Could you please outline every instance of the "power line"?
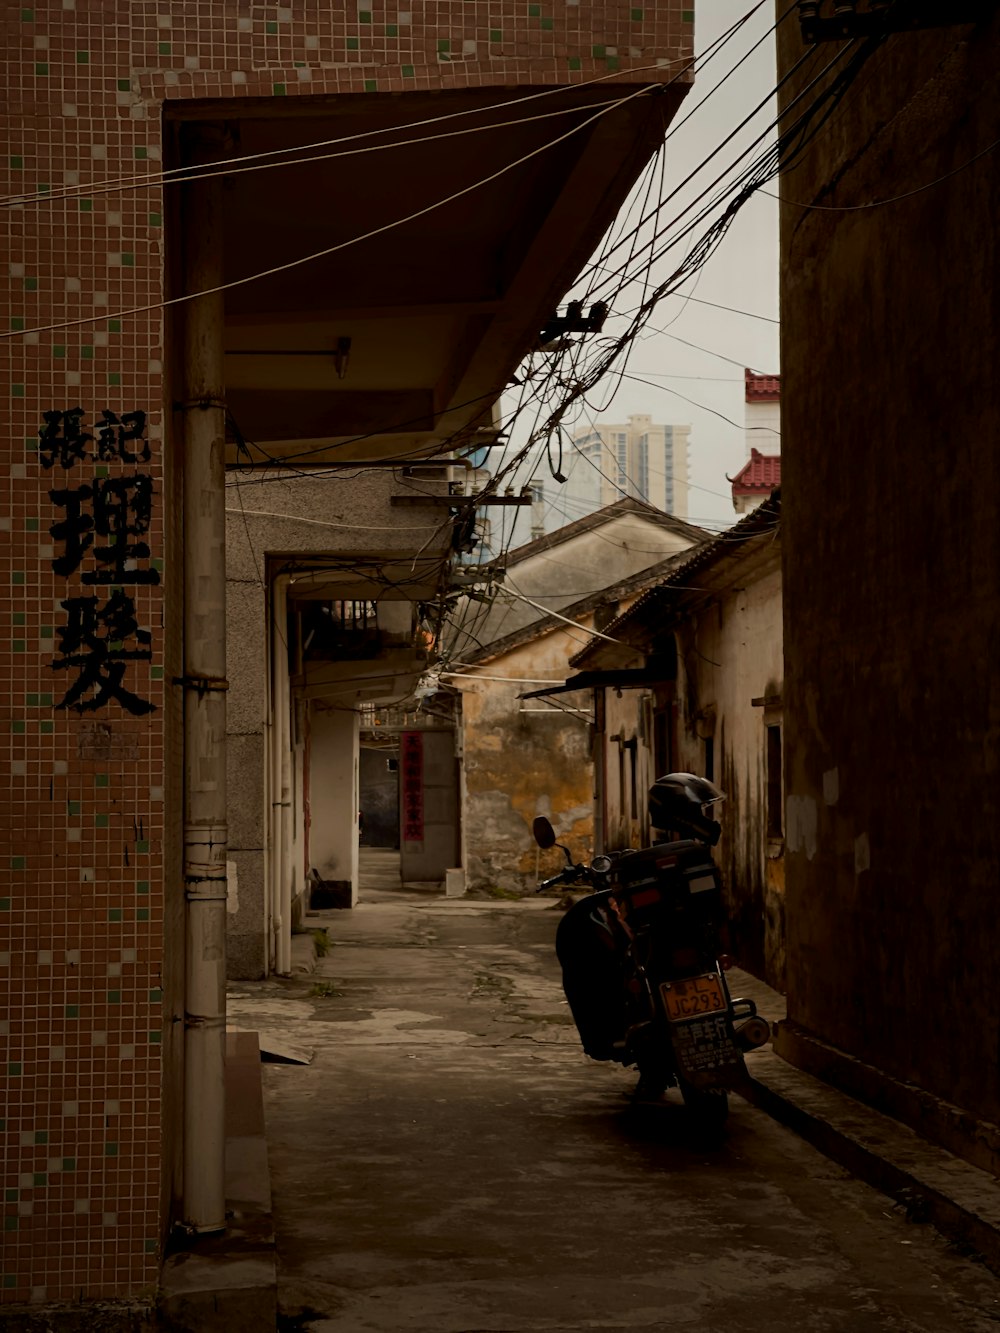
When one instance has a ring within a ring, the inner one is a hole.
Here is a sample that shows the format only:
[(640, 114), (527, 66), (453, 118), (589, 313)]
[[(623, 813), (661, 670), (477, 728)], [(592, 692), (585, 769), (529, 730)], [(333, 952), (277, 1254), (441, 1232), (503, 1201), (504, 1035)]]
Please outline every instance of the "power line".
[[(289, 152), (306, 152), (375, 137), (397, 131), (415, 129), (472, 115), (481, 115), (497, 110), (502, 111), (544, 98), (567, 93), (576, 94), (582, 89), (621, 79), (623, 71), (615, 71), (591, 79), (538, 91), (480, 107), (467, 108), (398, 125), (394, 125), (300, 145), (249, 154), (239, 158), (240, 170), (247, 164), (277, 157)], [(193, 164), (151, 172), (123, 175), (104, 182), (91, 181), (69, 187), (66, 191), (25, 193), (0, 198), (0, 206), (22, 206), (27, 203), (42, 203), (57, 199), (106, 192), (114, 188), (138, 188), (172, 183), (179, 178), (181, 183), (201, 180), (216, 174), (230, 174), (224, 163)], [(679, 60), (629, 68), (628, 75), (661, 71), (668, 65), (683, 63)], [(663, 86), (668, 86), (705, 57), (695, 57), (684, 62), (684, 68)], [(586, 108), (568, 107), (547, 115), (556, 115)], [(545, 117), (540, 116), (508, 122), (518, 124)], [(747, 16), (733, 25), (732, 31), (746, 21)], [(323, 158), (305, 158), (307, 162)], [(763, 0), (750, 13), (761, 7)], [(288, 165), (283, 161), (272, 165)], [(492, 126), (477, 127), (486, 130)]]
[[(740, 361), (694, 343), (687, 340), (677, 335), (670, 334), (666, 330), (658, 329), (648, 326), (653, 333), (662, 333), (667, 337), (692, 349), (739, 367), (743, 369), (755, 369), (747, 366), (745, 361)], [(760, 371), (754, 373), (768, 373)]]
[[(720, 143), (689, 172), (686, 177), (658, 202), (654, 210), (639, 225), (658, 220), (664, 207), (672, 200), (763, 110), (787, 81), (814, 55), (812, 51), (801, 56), (779, 82)], [(778, 122), (774, 120), (722, 172), (673, 219), (657, 229), (641, 248), (640, 254), (653, 246), (661, 235), (688, 213), (775, 129)], [(620, 266), (603, 279), (588, 287), (584, 300), (590, 299), (612, 279), (625, 272), (627, 266)], [(793, 9), (794, 5), (788, 8), (766, 36), (775, 31)], [(810, 84), (798, 97), (803, 97), (814, 84)], [(651, 253), (650, 262), (656, 256)]]
[(623, 377), (645, 384), (676, 396), (692, 406), (715, 415), (727, 423), (743, 431), (756, 429), (763, 430), (780, 437), (781, 431), (773, 427), (750, 427), (735, 421), (716, 409), (707, 406), (687, 397), (666, 385), (660, 385), (633, 373), (627, 373)]
[[(476, 133), (521, 126), (552, 118), (579, 113), (590, 109), (617, 105), (620, 99), (612, 98), (605, 101), (561, 108), (531, 116), (405, 139), (390, 143), (248, 165), (254, 158), (271, 157), (283, 152), (303, 151), (324, 145), (306, 145), (301, 149), (280, 149), (236, 159), (240, 165), (226, 166), (217, 163), (170, 169), (161, 173), (151, 173), (133, 178), (120, 178), (107, 183), (70, 186), (61, 191), (0, 198), (0, 208), (22, 207), (28, 204), (122, 192), (135, 189), (151, 189), (173, 184), (191, 184), (236, 175), (242, 175), (291, 166), (304, 165), (425, 144)], [(349, 141), (362, 135), (328, 142), (333, 143)]]
[(934, 180), (901, 194), (883, 199), (855, 205), (837, 205), (809, 204), (775, 195), (767, 191), (760, 191), (776, 200), (804, 210), (817, 211), (846, 212), (862, 211), (881, 207), (906, 200), (946, 182), (970, 167), (1000, 146), (1000, 138), (976, 154), (966, 162)]
[[(776, 22), (767, 31), (741, 58), (726, 74), (719, 82), (710, 89), (706, 93), (686, 115), (670, 129), (669, 133), (665, 136), (664, 143), (674, 136), (691, 118), (725, 83), (740, 67), (778, 28), (781, 24), (797, 8), (797, 0), (793, 0)], [(611, 253), (633, 235), (637, 235), (647, 221), (658, 216), (663, 206), (679, 192), (691, 177), (690, 175), (681, 185), (672, 190), (670, 194), (660, 199), (654, 209), (644, 217), (640, 221), (631, 233), (627, 233), (609, 253)], [(777, 87), (768, 96), (751, 114), (746, 120), (752, 119), (762, 107), (766, 105), (777, 92)], [(715, 151), (719, 151), (739, 130), (740, 126)], [(756, 11), (755, 9), (745, 16), (744, 22), (749, 20)], [(692, 175), (697, 173), (711, 157), (702, 162)], [(727, 41), (734, 30), (725, 36)], [(795, 67), (802, 63), (801, 59)]]
[[(695, 303), (710, 306), (714, 308), (776, 325), (781, 324), (779, 319), (762, 315), (713, 302), (702, 298), (698, 298), (692, 295), (685, 298)], [(765, 190), (759, 193), (767, 193)]]
[(28, 333), (49, 332), (112, 319), (120, 319), (174, 306), (206, 296), (226, 291), (297, 268), (333, 254), (411, 222), (488, 184), (572, 136), (615, 109), (640, 97), (650, 96), (649, 88), (641, 87), (636, 91), (604, 108), (563, 134), (532, 150), (488, 175), (403, 217), (384, 224), (367, 232), (336, 244), (241, 278), (231, 280), (197, 292), (187, 293), (114, 313), (105, 311), (97, 315), (81, 317), (31, 329), (0, 332), (0, 339), (24, 337)]
[[(727, 192), (734, 196), (720, 217), (712, 223), (684, 263), (643, 302), (625, 333), (612, 340), (602, 340), (584, 376), (576, 374), (571, 382), (561, 375), (557, 380), (564, 395), (531, 434), (528, 443), (511, 465), (515, 466), (538, 439), (551, 439), (561, 428), (560, 424), (574, 403), (585, 399), (587, 393), (611, 368), (619, 357), (627, 354), (640, 330), (658, 301), (675, 290), (689, 270), (702, 267), (726, 233), (736, 214), (762, 183), (799, 155), (819, 130), (831, 112), (813, 129), (810, 125), (818, 110), (828, 103), (835, 107), (874, 48), (869, 42), (847, 68), (779, 137), (776, 147), (767, 150), (755, 160), (689, 224), (655, 253), (660, 255), (675, 245), (715, 208)], [(794, 101), (799, 102), (844, 55), (842, 50)], [(688, 212), (730, 171), (730, 167), (688, 207)], [(573, 356), (574, 367), (581, 354), (577, 349)], [(664, 228), (660, 228), (652, 241), (663, 235)], [(655, 255), (651, 255), (646, 264), (651, 263)]]
[(442, 524), (402, 525), (386, 525), (380, 526), (355, 523), (344, 523), (315, 519), (289, 513), (243, 509), (226, 507), (226, 513), (242, 513), (247, 516), (264, 517), (336, 529), (344, 529), (362, 532), (428, 531), (440, 528)]
[[(548, 361), (540, 394), (544, 399), (556, 388), (563, 397), (543, 421), (539, 410), (534, 428), (525, 447), (518, 450), (513, 459), (501, 467), (488, 489), (496, 489), (501, 479), (520, 464), (539, 439), (551, 437), (565, 414), (610, 367), (621, 353), (627, 351), (657, 301), (669, 292), (672, 283), (675, 287), (683, 271), (683, 266), (667, 283), (661, 284), (642, 305), (628, 332), (612, 341), (608, 350), (600, 344), (594, 365), (586, 370), (583, 379), (576, 371), (573, 383), (566, 380), (557, 359)], [(741, 181), (725, 188), (730, 192), (738, 188), (738, 192), (720, 220), (714, 223), (696, 248), (698, 266), (703, 265), (714, 246), (724, 233), (736, 211), (760, 184), (759, 173), (763, 171), (773, 173), (774, 150), (770, 150), (741, 174)], [(782, 145), (791, 143), (791, 136), (798, 132), (800, 140), (793, 150), (799, 152), (802, 146), (801, 137), (812, 116), (823, 101), (822, 97), (803, 113), (778, 144), (777, 161), (782, 161)], [(575, 347), (572, 356), (573, 368), (584, 356), (582, 347)], [(539, 399), (539, 390), (534, 390), (531, 398)], [(669, 244), (676, 244), (680, 237), (676, 237)], [(685, 230), (690, 232), (694, 223)]]
[[(843, 48), (827, 65), (759, 135), (736, 158), (675, 217), (656, 230), (640, 251), (651, 250), (650, 256), (646, 263), (651, 264), (686, 236), (717, 204), (717, 200), (710, 201), (699, 217), (677, 236), (657, 251), (653, 250), (660, 237), (688, 213), (729, 175), (731, 171), (773, 132), (790, 110), (812, 90), (844, 55)], [(654, 216), (688, 184), (767, 104), (775, 94), (815, 54), (810, 51), (800, 57), (779, 82), (774, 91), (770, 92), (710, 154), (700, 162), (668, 196), (658, 204)], [(619, 266), (604, 278), (588, 287), (584, 300), (591, 299), (613, 279), (625, 274), (625, 267)], [(724, 189), (723, 197), (737, 187), (740, 181), (755, 165), (751, 164), (737, 179)], [(761, 160), (771, 156), (766, 150)], [(786, 10), (783, 19), (791, 11)]]

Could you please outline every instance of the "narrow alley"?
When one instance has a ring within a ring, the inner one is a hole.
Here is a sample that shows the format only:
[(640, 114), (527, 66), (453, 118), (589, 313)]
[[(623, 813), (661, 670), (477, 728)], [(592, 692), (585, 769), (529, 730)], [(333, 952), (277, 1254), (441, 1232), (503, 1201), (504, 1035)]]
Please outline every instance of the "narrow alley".
[(941, 1239), (737, 1096), (722, 1146), (705, 1146), (680, 1103), (641, 1111), (628, 1102), (634, 1076), (584, 1059), (560, 989), (552, 942), (560, 913), (550, 900), (455, 900), (395, 889), (390, 853), (370, 858), (361, 903), (354, 911), (311, 915), (306, 924), (328, 930), (330, 946), (311, 975), (231, 988), (230, 1020), (314, 1053), (310, 1065), (266, 1064), (265, 1105), (278, 1251), (280, 1327), (324, 1333), (519, 1333), (523, 1330), (662, 1329), (917, 1331), (987, 1330), (1000, 1324), (1000, 1281)]

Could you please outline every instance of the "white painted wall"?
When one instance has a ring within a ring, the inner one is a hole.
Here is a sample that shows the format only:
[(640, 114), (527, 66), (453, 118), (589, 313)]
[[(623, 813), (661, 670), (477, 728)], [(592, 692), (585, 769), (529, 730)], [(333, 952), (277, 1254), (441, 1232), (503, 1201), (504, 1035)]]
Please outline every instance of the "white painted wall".
[(766, 402), (747, 402), (745, 406), (746, 450), (749, 459), (751, 448), (756, 448), (760, 453), (772, 455), (780, 453), (780, 401), (768, 401)]

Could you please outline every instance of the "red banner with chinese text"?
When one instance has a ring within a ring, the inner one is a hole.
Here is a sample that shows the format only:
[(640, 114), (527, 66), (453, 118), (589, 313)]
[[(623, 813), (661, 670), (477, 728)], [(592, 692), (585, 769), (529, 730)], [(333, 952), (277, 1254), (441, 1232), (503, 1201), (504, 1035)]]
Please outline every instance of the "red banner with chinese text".
[(402, 732), (401, 739), (401, 752), (402, 836), (404, 841), (423, 841), (424, 833), (423, 745), (422, 732)]

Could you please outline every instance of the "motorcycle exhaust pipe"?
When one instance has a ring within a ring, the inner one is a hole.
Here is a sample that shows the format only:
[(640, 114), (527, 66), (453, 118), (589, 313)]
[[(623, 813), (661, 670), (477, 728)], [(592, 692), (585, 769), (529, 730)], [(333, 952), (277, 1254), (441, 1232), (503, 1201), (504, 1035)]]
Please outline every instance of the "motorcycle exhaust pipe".
[(758, 1016), (753, 1016), (736, 1026), (734, 1030), (737, 1045), (745, 1052), (761, 1047), (768, 1043), (771, 1036), (770, 1027), (766, 1020)]

